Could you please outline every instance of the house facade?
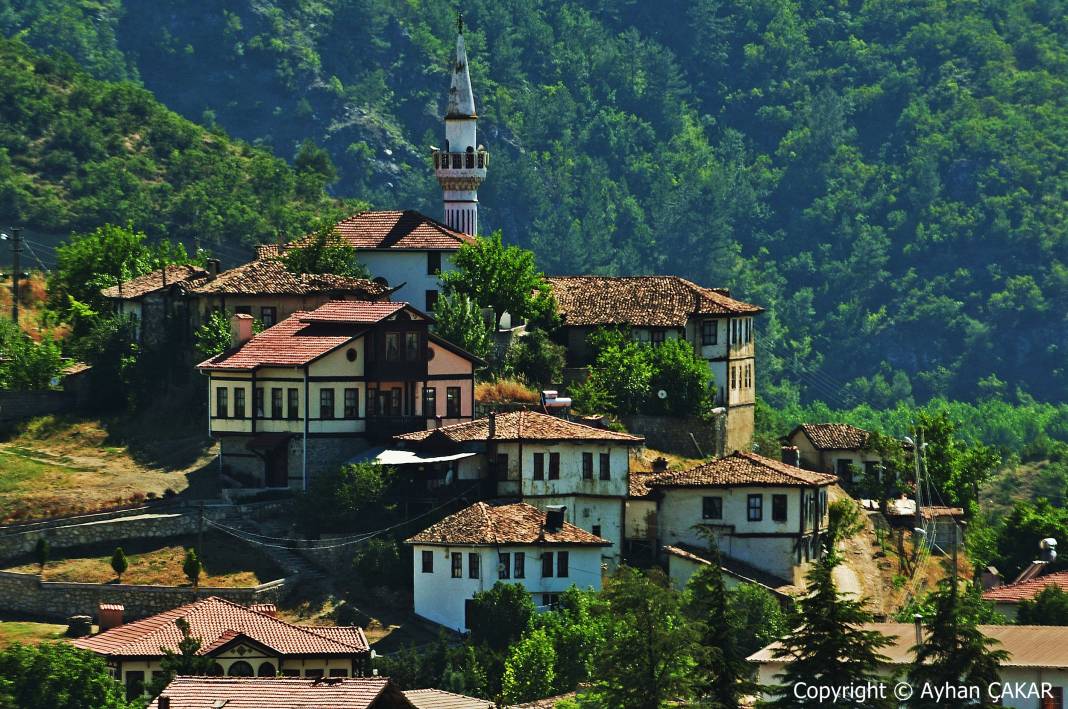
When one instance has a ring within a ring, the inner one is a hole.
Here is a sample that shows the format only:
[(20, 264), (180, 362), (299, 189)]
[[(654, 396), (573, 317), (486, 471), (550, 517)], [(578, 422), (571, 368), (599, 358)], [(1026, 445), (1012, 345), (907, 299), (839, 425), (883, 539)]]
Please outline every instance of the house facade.
[(754, 318), (764, 310), (760, 307), (731, 298), (728, 291), (703, 287), (676, 276), (605, 277), (595, 276), (549, 277), (562, 325), (557, 332), (558, 341), (567, 347), (567, 364), (573, 376), (582, 376), (581, 370), (591, 364), (593, 353), (588, 342), (589, 335), (599, 328), (627, 327), (636, 339), (655, 345), (668, 339), (682, 338), (691, 343), (696, 353), (708, 363), (716, 389), (715, 402), (726, 411), (724, 450), (749, 450), (754, 432), (754, 415), (756, 379)]
[(567, 521), (610, 543), (601, 551), (612, 564), (620, 560), (624, 530), (625, 507), (629, 483), (630, 449), (643, 443), (642, 437), (593, 427), (534, 411), (519, 411), (498, 414), (466, 423), (397, 436), (397, 445), (427, 456), (467, 453), (478, 453), (459, 465), (459, 480), (485, 479), (492, 481), (496, 497), (518, 498), (541, 509), (557, 506), (565, 507)]
[(428, 332), (431, 317), (401, 302), (332, 301), (311, 312), (299, 312), (252, 337), (252, 316), (238, 313), (233, 319), (233, 348), (197, 366), (208, 377), (210, 433), (220, 440), (221, 465), (244, 483), (253, 486), (306, 488), (309, 476), (346, 461), (377, 440), (387, 440), (394, 434), (472, 419), (474, 403), (474, 368), (480, 360)]
[(854, 482), (855, 475), (862, 472), (866, 475), (877, 475), (883, 459), (877, 452), (869, 449), (870, 432), (847, 424), (823, 423), (798, 425), (787, 437), (788, 446), (796, 447), (800, 466), (809, 470), (835, 474), (843, 484), (849, 485)]
[(115, 678), (125, 685), (129, 696), (139, 696), (149, 682), (162, 674), (163, 647), (176, 652), (182, 636), (176, 621), (183, 619), (189, 624), (190, 634), (202, 640), (201, 655), (212, 658), (211, 675), (234, 677), (354, 677), (367, 673), (370, 656), (369, 646), (361, 628), (298, 626), (274, 617), (274, 606), (244, 607), (217, 597), (210, 597), (140, 620), (122, 623), (121, 606), (101, 610), (101, 626), (108, 628), (95, 635), (71, 640), (72, 645), (104, 657)]
[(193, 329), (195, 308), (191, 311), (190, 304), (182, 295), (182, 291), (179, 287), (208, 278), (218, 273), (218, 261), (211, 261), (204, 267), (192, 264), (172, 264), (101, 290), (101, 296), (113, 303), (117, 313), (131, 318), (137, 323), (137, 334), (140, 341), (152, 344), (162, 342), (167, 338), (176, 338), (181, 344), (190, 342)]
[(406, 540), (413, 548), (413, 585), (415, 614), (457, 632), (467, 632), (470, 601), (476, 593), (490, 589), (499, 581), (522, 585), (531, 595), (535, 606), (550, 608), (571, 585), (600, 591), (602, 550), (609, 542), (565, 521), (562, 509), (544, 511), (525, 503), (497, 503), (477, 502)]
[[(713, 537), (724, 560), (736, 560), (781, 580), (784, 585), (801, 585), (809, 563), (820, 555), (822, 539), (827, 529), (828, 487), (836, 481), (835, 476), (807, 471), (752, 453), (736, 452), (730, 455), (687, 470), (666, 472), (646, 484), (658, 493), (657, 520), (660, 545), (687, 548), (707, 548), (706, 535)], [(677, 556), (669, 554), (669, 573), (682, 585), (688, 578), (683, 565), (671, 570)]]

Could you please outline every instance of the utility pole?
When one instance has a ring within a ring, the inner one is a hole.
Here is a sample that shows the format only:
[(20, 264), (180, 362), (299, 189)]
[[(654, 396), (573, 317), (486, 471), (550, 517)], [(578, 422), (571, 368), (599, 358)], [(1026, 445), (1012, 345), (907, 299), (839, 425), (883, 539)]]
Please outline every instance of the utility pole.
[(12, 307), (12, 320), (18, 326), (19, 320), (20, 282), (21, 273), (20, 271), (21, 241), (21, 228), (15, 226), (12, 230), (12, 292), (13, 296)]
[(203, 542), (205, 502), (201, 499), (199, 507), (198, 532), (197, 551), (198, 558), (202, 559), (203, 549)]
[(923, 438), (922, 430), (917, 428), (916, 432), (917, 436), (914, 445), (914, 458), (915, 480), (916, 489), (915, 494), (915, 515), (914, 526), (917, 541), (920, 540), (920, 530), (923, 529), (921, 505), (921, 465), (920, 458), (923, 448)]

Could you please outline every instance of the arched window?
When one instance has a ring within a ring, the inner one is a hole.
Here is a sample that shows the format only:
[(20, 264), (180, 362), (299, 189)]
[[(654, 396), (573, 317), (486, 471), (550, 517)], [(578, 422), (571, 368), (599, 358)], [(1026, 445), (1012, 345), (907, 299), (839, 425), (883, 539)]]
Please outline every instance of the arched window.
[(250, 677), (254, 676), (253, 668), (248, 662), (241, 660), (235, 662), (230, 665), (228, 673), (229, 676), (242, 677)]
[(469, 169), (474, 168), (475, 165), (474, 160), (474, 150), (472, 146), (468, 146), (466, 150), (466, 167)]
[(224, 670), (222, 666), (218, 662), (214, 662), (208, 669), (207, 674), (209, 676), (224, 676)]
[(275, 667), (272, 663), (268, 662), (262, 662), (258, 669), (258, 676), (263, 677), (272, 677), (276, 675), (276, 671)]

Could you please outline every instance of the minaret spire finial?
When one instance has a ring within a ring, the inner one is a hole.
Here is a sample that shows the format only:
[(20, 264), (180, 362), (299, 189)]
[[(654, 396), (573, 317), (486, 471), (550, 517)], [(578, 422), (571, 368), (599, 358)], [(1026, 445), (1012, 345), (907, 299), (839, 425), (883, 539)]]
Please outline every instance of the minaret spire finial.
[(457, 23), (458, 33), (463, 34), (464, 29), (464, 25), (462, 12), (458, 13)]

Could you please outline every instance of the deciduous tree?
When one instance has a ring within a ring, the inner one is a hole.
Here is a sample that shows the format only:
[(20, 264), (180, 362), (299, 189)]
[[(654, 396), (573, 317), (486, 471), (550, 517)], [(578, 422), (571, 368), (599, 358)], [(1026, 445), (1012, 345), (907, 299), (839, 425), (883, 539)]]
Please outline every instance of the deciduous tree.
[(0, 652), (0, 707), (7, 709), (132, 709), (138, 704), (126, 702), (124, 688), (113, 677), (103, 658), (93, 653), (75, 648), (69, 644), (56, 642), (32, 646), (15, 644)]

